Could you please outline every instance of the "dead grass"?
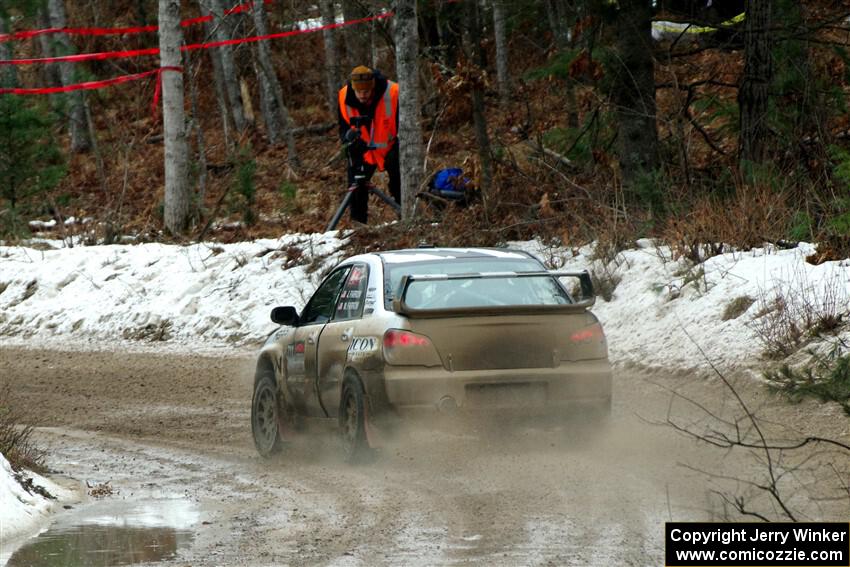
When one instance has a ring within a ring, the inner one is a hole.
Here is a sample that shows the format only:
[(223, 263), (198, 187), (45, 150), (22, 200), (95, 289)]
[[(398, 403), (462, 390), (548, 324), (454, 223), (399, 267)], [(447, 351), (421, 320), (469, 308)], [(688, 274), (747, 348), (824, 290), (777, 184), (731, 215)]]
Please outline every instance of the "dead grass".
[(5, 384), (0, 389), (0, 452), (9, 462), (14, 470), (18, 471), (23, 468), (37, 472), (45, 472), (44, 454), (32, 440), (33, 425), (27, 422), (27, 417), (21, 409), (20, 401), (13, 399), (12, 390), (10, 384)]
[(726, 321), (736, 319), (742, 315), (754, 304), (756, 300), (747, 295), (737, 297), (728, 303), (724, 309), (721, 319), (722, 321)]
[(811, 339), (826, 334), (836, 334), (843, 326), (850, 311), (850, 295), (838, 271), (833, 271), (830, 276), (816, 285), (810, 282), (805, 268), (798, 268), (791, 276), (789, 284), (774, 286), (772, 295), (764, 291), (758, 299), (758, 310), (749, 325), (764, 345), (766, 356), (773, 358), (784, 358), (798, 350), (801, 346)]
[(767, 242), (774, 242), (784, 238), (793, 212), (787, 202), (787, 194), (763, 187), (739, 187), (731, 198), (708, 196), (699, 198), (685, 215), (669, 219), (662, 233), (663, 239), (669, 243), (674, 260), (683, 257), (697, 263), (728, 251), (731, 245), (742, 250), (760, 246)]

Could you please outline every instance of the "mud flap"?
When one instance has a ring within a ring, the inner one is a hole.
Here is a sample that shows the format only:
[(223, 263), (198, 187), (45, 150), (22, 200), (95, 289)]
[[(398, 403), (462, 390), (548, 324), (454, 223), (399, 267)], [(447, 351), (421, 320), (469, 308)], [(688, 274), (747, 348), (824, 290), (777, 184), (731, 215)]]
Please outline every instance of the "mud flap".
[(287, 404), (278, 384), (277, 404), (278, 404), (277, 418), (278, 424), (278, 431), (283, 442), (291, 442), (297, 433), (293, 425), (286, 417), (293, 414), (291, 411), (287, 409)]

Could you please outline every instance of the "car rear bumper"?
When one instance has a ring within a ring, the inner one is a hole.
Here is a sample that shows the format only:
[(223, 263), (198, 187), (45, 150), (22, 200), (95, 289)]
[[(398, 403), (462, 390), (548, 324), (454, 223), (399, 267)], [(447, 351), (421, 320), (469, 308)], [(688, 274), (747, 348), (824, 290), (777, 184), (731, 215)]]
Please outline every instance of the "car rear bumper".
[(609, 406), (611, 397), (612, 375), (610, 363), (606, 360), (564, 362), (556, 368), (461, 371), (450, 372), (442, 368), (388, 367), (384, 368), (384, 385), (389, 405), (399, 413), (417, 413), (439, 411), (449, 413), (457, 411), (473, 413), (484, 413), (494, 410), (522, 413), (548, 413), (572, 406)]

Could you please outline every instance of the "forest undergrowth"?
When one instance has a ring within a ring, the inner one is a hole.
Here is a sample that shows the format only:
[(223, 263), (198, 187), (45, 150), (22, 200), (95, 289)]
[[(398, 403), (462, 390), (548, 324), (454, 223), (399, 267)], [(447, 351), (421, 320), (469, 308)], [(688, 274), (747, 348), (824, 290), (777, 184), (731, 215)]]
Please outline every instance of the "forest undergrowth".
[[(426, 179), (442, 167), (461, 167), (480, 189), (471, 205), (438, 207), (422, 199), (410, 224), (393, 225), (394, 215), (376, 199), (371, 202), (369, 227), (356, 227), (348, 245), (354, 250), (410, 246), (424, 242), (440, 245), (491, 245), (534, 238), (568, 247), (595, 241), (619, 250), (646, 236), (671, 246), (674, 256), (699, 261), (727, 250), (808, 241), (819, 243), (813, 263), (850, 257), (850, 149), (844, 99), (848, 74), (844, 49), (791, 38), (777, 42), (773, 52), (777, 72), (768, 117), (772, 125), (769, 158), (759, 165), (738, 161), (737, 96), (743, 61), (740, 29), (725, 37), (660, 39), (654, 46), (660, 168), (627, 188), (618, 166), (616, 109), (612, 101), (610, 30), (598, 25), (595, 43), (583, 39), (591, 20), (575, 22), (573, 42), (560, 45), (543, 26), (541, 7), (532, 2), (513, 8), (509, 33), (513, 93), (508, 104), (500, 102), (491, 65), (494, 57), (492, 40), (483, 40), (486, 68), (474, 65), (461, 51), (451, 67), (425, 47), (421, 64)], [(161, 118), (151, 107), (156, 80), (90, 92), (87, 97), (95, 143), (90, 152), (73, 154), (60, 121), (29, 125), (31, 140), (56, 139), (62, 158), (51, 157), (64, 174), (54, 186), (36, 187), (12, 208), (7, 194), (0, 220), (4, 241), (15, 242), (36, 232), (80, 244), (158, 241), (232, 241), (323, 230), (344, 196), (344, 157), (340, 152), (335, 115), (324, 102), (322, 90), (321, 34), (306, 34), (275, 45), (275, 63), (296, 132), (299, 167), (289, 165), (286, 144), (269, 145), (259, 111), (244, 134), (224, 136), (206, 54), (199, 52), (186, 57), (187, 94), (196, 213), (188, 236), (176, 240), (162, 231), (163, 185)], [(483, 85), (492, 164), (491, 184), (484, 187), (469, 94), (475, 84)], [(804, 7), (782, 4), (780, 14), (789, 21), (809, 23), (828, 16), (828, 3), (807, 2)], [(85, 37), (80, 52), (143, 46), (140, 39)], [(47, 112), (48, 100), (3, 96), (6, 115), (20, 106)], [(395, 65), (391, 48), (378, 48), (378, 67), (392, 78)], [(68, 2), (70, 23), (82, 25), (91, 17), (87, 7)], [(250, 50), (238, 48), (235, 55), (242, 67), (250, 64)], [(88, 69), (93, 75), (106, 72), (110, 63), (93, 61)], [(21, 45), (17, 57), (35, 54), (35, 42)], [(273, 23), (289, 17), (283, 8), (269, 10)], [(188, 30), (186, 41), (203, 41), (203, 32)], [(836, 40), (840, 32), (823, 29), (819, 38)], [(249, 76), (244, 85), (249, 94), (257, 91)], [(21, 80), (32, 79), (37, 70), (28, 68)], [(133, 60), (125, 64), (127, 71), (137, 71)], [(377, 175), (378, 186), (385, 187), (387, 178)], [(339, 228), (353, 228), (345, 217)]]

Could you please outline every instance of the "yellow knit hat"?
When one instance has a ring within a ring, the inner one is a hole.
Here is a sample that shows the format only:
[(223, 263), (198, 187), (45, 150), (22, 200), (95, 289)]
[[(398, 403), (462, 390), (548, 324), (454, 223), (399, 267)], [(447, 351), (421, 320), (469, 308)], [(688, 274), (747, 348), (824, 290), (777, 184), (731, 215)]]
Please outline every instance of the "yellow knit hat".
[(352, 87), (356, 90), (366, 90), (373, 89), (375, 84), (374, 71), (368, 67), (361, 65), (353, 69), (350, 76)]

